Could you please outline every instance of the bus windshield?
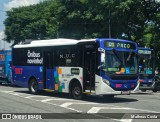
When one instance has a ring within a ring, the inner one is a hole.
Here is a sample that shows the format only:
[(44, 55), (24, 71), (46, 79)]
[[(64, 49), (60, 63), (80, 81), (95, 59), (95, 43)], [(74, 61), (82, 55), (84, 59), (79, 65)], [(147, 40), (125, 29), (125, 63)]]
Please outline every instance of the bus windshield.
[(132, 49), (130, 52), (122, 51), (110, 50), (112, 51), (106, 51), (105, 54), (105, 67), (106, 68), (102, 69), (106, 71), (106, 73), (119, 74), (137, 74), (137, 57), (136, 53), (132, 52)]
[(153, 74), (153, 70), (154, 64), (153, 56), (150, 54), (139, 54), (139, 58), (140, 56), (139, 61), (139, 67), (140, 65), (139, 72), (141, 74), (147, 74), (145, 75)]

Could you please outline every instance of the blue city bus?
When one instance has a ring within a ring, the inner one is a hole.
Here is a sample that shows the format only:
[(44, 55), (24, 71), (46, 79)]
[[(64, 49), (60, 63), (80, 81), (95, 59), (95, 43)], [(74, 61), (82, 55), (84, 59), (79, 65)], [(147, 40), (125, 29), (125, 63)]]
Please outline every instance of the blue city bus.
[(0, 83), (5, 82), (11, 82), (11, 69), (10, 65), (12, 53), (11, 54), (11, 50), (0, 50), (0, 80), (1, 78)]
[(31, 93), (36, 94), (41, 90), (68, 93), (75, 99), (81, 99), (83, 94), (87, 94), (102, 95), (106, 97), (111, 96), (123, 94), (130, 94), (130, 91), (136, 87), (138, 79), (138, 58), (137, 54), (138, 52), (137, 43), (130, 41), (118, 39), (99, 38), (97, 39), (80, 40), (66, 39), (59, 39), (41, 40), (33, 41), (29, 44), (15, 45), (12, 50), (12, 79), (14, 84), (20, 86), (24, 87), (28, 87)]
[(154, 86), (154, 82), (152, 81), (154, 81), (155, 73), (155, 57), (154, 50), (149, 48), (147, 48), (139, 47), (138, 51), (139, 61), (139, 82), (137, 86), (139, 86), (139, 89), (145, 92), (147, 90), (153, 90)]

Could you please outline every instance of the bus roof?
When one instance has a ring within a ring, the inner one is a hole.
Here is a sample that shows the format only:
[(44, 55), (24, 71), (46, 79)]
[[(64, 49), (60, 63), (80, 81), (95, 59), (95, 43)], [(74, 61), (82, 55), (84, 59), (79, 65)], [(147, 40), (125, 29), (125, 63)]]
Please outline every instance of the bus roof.
[(29, 44), (15, 45), (14, 48), (21, 48), (34, 47), (38, 47), (49, 46), (53, 46), (68, 45), (73, 45), (83, 42), (94, 42), (97, 40), (95, 39), (85, 39), (79, 40), (71, 39), (57, 38), (59, 39), (55, 39), (43, 40), (37, 40), (33, 41)]
[(131, 41), (119, 39), (108, 38), (104, 38), (90, 39), (86, 39), (78, 40), (72, 39), (58, 38), (59, 39), (55, 39), (41, 40), (35, 40), (33, 41), (29, 44), (22, 44), (16, 45), (12, 48), (22, 48), (35, 47), (39, 47), (52, 46), (56, 46), (71, 45), (82, 44), (91, 42), (93, 43), (97, 41), (98, 41), (100, 42), (105, 40), (116, 41), (127, 42), (134, 43), (136, 43)]

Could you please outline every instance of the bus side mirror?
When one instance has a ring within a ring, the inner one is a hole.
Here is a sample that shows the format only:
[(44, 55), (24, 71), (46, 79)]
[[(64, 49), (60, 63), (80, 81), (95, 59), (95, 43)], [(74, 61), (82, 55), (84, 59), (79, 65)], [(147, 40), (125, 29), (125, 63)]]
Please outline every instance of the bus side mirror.
[(98, 69), (100, 69), (102, 66), (102, 68), (105, 67), (105, 53), (103, 52), (101, 52), (101, 63), (100, 61), (101, 65), (97, 67), (99, 68)]
[(12, 66), (12, 61), (9, 61), (9, 65)]
[(102, 52), (101, 55), (101, 63), (103, 63), (104, 65), (105, 61), (105, 53)]
[(139, 65), (139, 74), (141, 71), (142, 67), (143, 66)]

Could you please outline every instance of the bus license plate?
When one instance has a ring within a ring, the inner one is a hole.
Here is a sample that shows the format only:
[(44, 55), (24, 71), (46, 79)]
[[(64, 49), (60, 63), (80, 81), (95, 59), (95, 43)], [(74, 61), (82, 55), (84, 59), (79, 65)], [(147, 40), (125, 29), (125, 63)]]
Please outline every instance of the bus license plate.
[(126, 95), (130, 94), (130, 91), (122, 91), (122, 94)]

